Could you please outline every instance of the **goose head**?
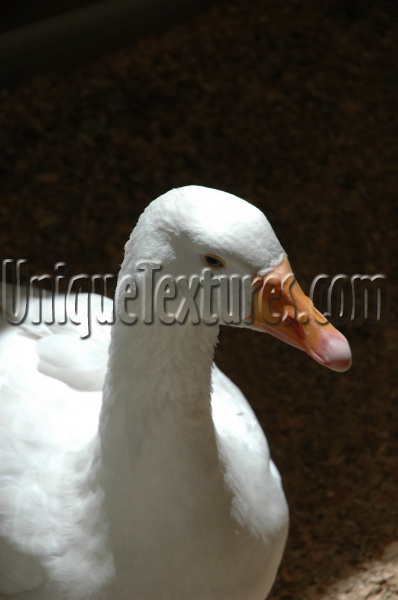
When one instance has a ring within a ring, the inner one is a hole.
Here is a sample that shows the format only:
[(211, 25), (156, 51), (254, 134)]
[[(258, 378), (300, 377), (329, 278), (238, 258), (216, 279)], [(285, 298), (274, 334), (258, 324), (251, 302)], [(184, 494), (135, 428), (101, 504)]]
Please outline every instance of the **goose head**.
[[(351, 366), (351, 352), (346, 338), (331, 325), (303, 292), (296, 280), (287, 257), (270, 224), (262, 212), (248, 202), (228, 193), (198, 186), (188, 186), (170, 191), (152, 202), (141, 216), (125, 248), (125, 257), (119, 278), (119, 284), (128, 273), (142, 278), (145, 268), (151, 267), (157, 278), (166, 277), (177, 282), (176, 286), (166, 291), (169, 313), (175, 314), (182, 300), (178, 295), (178, 282), (183, 279), (190, 282), (195, 275), (199, 280), (195, 296), (196, 304), (203, 307), (203, 297), (210, 292), (203, 283), (204, 271), (218, 279), (223, 278), (240, 277), (249, 282), (250, 292), (243, 297), (241, 326), (268, 333), (304, 351), (319, 363), (335, 371), (345, 371)], [(122, 286), (118, 285), (119, 297), (117, 301), (120, 307)]]

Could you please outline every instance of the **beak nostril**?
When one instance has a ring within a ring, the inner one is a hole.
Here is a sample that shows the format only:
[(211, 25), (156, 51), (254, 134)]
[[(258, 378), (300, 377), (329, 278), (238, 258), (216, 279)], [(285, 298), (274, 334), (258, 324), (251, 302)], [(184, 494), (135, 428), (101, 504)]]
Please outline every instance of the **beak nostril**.
[(282, 320), (285, 326), (288, 327), (292, 327), (296, 333), (299, 339), (303, 340), (305, 338), (305, 334), (304, 329), (302, 325), (298, 319), (288, 314)]

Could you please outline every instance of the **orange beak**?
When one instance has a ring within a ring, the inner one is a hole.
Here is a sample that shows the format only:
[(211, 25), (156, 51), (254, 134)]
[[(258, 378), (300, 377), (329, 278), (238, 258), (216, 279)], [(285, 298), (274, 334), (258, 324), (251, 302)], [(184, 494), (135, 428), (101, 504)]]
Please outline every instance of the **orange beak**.
[(287, 256), (271, 273), (264, 276), (258, 276), (253, 279), (253, 287), (255, 292), (253, 296), (253, 314), (252, 323), (255, 328), (267, 332), (288, 343), (306, 352), (319, 363), (335, 371), (344, 372), (351, 366), (351, 353), (349, 345), (345, 337), (330, 324), (325, 318), (314, 306), (311, 300), (302, 291), (293, 274)]

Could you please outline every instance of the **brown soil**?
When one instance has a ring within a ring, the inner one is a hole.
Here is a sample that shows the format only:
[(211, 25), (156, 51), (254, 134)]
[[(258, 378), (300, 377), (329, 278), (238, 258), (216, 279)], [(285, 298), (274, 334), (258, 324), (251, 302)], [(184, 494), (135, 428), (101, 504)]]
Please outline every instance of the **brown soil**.
[(272, 222), (305, 289), (317, 274), (385, 273), (391, 290), (390, 320), (386, 325), (362, 323), (359, 317), (341, 328), (352, 344), (354, 367), (345, 374), (334, 374), (312, 362), (307, 356), (268, 337), (231, 329), (223, 331), (217, 354), (218, 363), (244, 391), (261, 420), (283, 479), (291, 511), (290, 539), (272, 596), (273, 600), (307, 599), (318, 600), (390, 599), (398, 597), (398, 429), (395, 372), (397, 360), (397, 325), (395, 308), (397, 261), (397, 219), (396, 167), (397, 163), (398, 12), (396, 2), (359, 0), (299, 1), (231, 0), (163, 33), (136, 41), (118, 52), (68, 72), (34, 76), (13, 89), (0, 91), (0, 231), (3, 258), (29, 258), (32, 273), (53, 272), (55, 261), (66, 261), (71, 273), (117, 273), (127, 236), (147, 202), (169, 188), (196, 183), (230, 191), (261, 207)]

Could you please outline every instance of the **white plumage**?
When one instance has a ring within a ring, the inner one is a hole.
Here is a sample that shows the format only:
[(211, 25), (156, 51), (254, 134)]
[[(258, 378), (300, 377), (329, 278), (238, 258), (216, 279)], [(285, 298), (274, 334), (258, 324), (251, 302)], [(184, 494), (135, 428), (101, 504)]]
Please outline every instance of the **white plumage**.
[[(110, 326), (95, 324), (91, 338), (82, 341), (74, 324), (11, 326), (3, 316), (0, 350), (0, 597), (34, 600), (263, 600), (271, 588), (283, 551), (288, 527), (288, 511), (278, 472), (270, 458), (266, 439), (249, 405), (236, 386), (211, 363), (219, 327), (189, 322), (165, 325), (156, 319), (149, 326), (139, 317), (134, 325), (126, 325), (118, 318), (126, 308), (122, 282), (132, 275), (142, 285), (146, 275), (139, 264), (162, 264), (162, 273), (177, 278), (203, 272), (203, 255), (210, 254), (225, 261), (224, 274), (263, 276), (284, 263), (284, 253), (266, 218), (251, 205), (228, 194), (194, 186), (171, 191), (148, 206), (126, 246), (116, 299), (116, 319), (110, 336)], [(303, 348), (321, 362), (339, 371), (349, 367), (348, 344), (328, 325), (333, 344), (327, 343), (323, 331), (315, 353), (308, 347)], [(306, 329), (299, 342), (288, 340), (295, 345), (307, 345)], [(177, 302), (170, 298), (167, 307), (174, 310)], [(251, 328), (268, 329), (255, 321)], [(37, 299), (31, 305), (31, 312), (37, 310)], [(112, 312), (112, 302), (107, 300), (107, 311)]]

